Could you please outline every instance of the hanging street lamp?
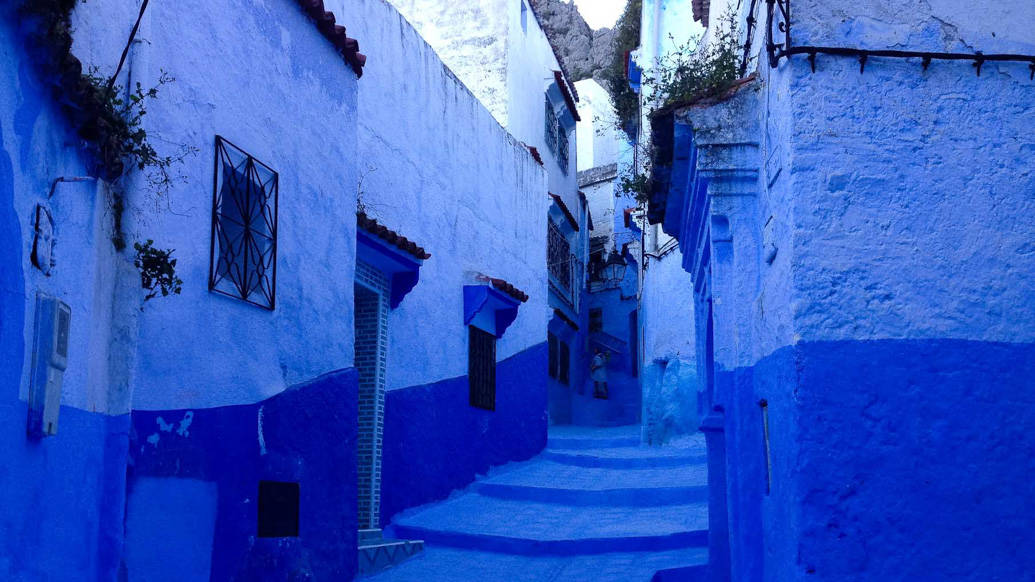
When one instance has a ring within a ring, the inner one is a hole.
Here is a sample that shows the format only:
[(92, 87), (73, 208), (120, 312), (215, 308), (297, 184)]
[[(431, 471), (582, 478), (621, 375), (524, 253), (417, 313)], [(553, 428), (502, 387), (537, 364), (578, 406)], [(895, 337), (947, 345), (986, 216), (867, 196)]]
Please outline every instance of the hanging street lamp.
[(612, 249), (606, 261), (600, 270), (600, 277), (605, 284), (614, 287), (618, 287), (624, 278), (627, 267), (627, 262), (621, 254)]

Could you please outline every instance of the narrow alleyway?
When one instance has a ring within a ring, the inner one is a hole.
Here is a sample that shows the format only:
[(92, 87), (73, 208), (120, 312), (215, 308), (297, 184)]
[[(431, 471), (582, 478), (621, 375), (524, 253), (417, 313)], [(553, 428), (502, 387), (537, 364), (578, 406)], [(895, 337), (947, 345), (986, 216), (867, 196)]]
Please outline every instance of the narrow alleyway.
[(608, 428), (552, 427), (546, 451), (532, 460), (501, 467), (445, 501), (420, 507), (396, 517), (386, 534), (396, 538), (425, 540), (425, 554), (367, 579), (377, 582), (434, 580), (453, 581), (651, 580), (654, 572), (706, 563), (707, 553), (707, 474), (703, 438), (698, 435), (665, 447), (639, 446), (639, 425)]

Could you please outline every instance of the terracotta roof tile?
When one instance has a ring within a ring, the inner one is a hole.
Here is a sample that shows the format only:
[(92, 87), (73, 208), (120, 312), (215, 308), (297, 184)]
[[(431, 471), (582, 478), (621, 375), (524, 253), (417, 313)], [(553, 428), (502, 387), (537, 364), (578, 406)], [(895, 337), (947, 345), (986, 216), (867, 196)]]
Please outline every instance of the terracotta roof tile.
[(540, 153), (536, 147), (525, 144), (534, 159), (540, 166), (544, 166), (544, 163)]
[(554, 71), (555, 79), (561, 91), (567, 105), (576, 122), (581, 121), (581, 119), (577, 111), (576, 99), (571, 91), (561, 71)]
[(502, 279), (489, 277), (492, 286), (498, 290), (508, 295), (521, 302), (527, 302), (529, 298), (528, 295), (513, 285)]
[(361, 211), (357, 212), (357, 223), (358, 227), (394, 246), (420, 260), (425, 260), (430, 258), (431, 254), (414, 242), (382, 225)]
[(315, 23), (318, 31), (335, 46), (358, 77), (362, 76), (364, 66), (366, 62), (366, 55), (359, 52), (359, 44), (357, 40), (347, 36), (345, 27), (337, 24), (334, 14), (326, 10), (322, 0), (296, 0)]

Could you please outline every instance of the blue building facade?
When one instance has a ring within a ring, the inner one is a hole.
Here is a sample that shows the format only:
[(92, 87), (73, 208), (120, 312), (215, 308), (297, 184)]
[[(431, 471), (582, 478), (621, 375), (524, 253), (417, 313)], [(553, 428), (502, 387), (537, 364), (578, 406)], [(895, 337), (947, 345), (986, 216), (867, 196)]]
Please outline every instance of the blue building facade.
[[(1027, 142), (1033, 124), (1035, 37), (1012, 22), (1032, 16), (1028, 3), (1006, 2), (988, 10), (936, 2), (907, 10), (888, 2), (839, 3), (787, 0), (709, 6), (713, 28), (724, 10), (734, 10), (746, 41), (744, 76), (723, 94), (675, 106), (653, 118), (654, 189), (648, 215), (680, 240), (684, 268), (692, 276), (700, 381), (708, 399), (702, 426), (709, 440), (711, 577), (730, 580), (1024, 579), (1035, 566), (1019, 543), (1035, 529), (1030, 510), (1031, 380), (1035, 358), (1035, 323), (1024, 306), (1034, 298), (1032, 239), (1035, 153)], [(1005, 54), (1008, 60), (987, 62), (983, 54)], [(709, 14), (694, 6), (707, 26)]]
[[(0, 522), (0, 577), (6, 580), (349, 579), (364, 568), (362, 548), (395, 512), (448, 495), (494, 465), (531, 456), (546, 442), (547, 294), (544, 235), (549, 201), (544, 171), (526, 148), (495, 121), (396, 11), (382, 2), (325, 3), (280, 0), (260, 3), (97, 4), (40, 3), (38, 16), (11, 6), (0, 9), (4, 81), (0, 86), (0, 237), (0, 338), (4, 465), (0, 485), (9, 502)], [(158, 87), (140, 124), (159, 155), (175, 157), (166, 175), (129, 165), (134, 158), (106, 157), (111, 148), (89, 114), (104, 81), (88, 80), (81, 71), (114, 78), (116, 87)], [(151, 240), (155, 249), (171, 249), (181, 289), (148, 299), (132, 244)], [(354, 37), (365, 36), (379, 49), (381, 66), (362, 80), (365, 60)], [(404, 83), (420, 84), (423, 106), (415, 108)], [(53, 329), (61, 361), (42, 352)], [(53, 304), (67, 317), (52, 328), (45, 315)], [(44, 406), (38, 395), (58, 398), (59, 406)], [(57, 391), (44, 387), (53, 377), (64, 378)]]

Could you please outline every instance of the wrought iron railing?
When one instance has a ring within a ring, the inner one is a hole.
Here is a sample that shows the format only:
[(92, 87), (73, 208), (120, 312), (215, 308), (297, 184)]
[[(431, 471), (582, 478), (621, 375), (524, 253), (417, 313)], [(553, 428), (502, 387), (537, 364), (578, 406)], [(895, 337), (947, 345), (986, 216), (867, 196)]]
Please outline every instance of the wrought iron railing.
[(792, 45), (791, 26), (791, 0), (767, 0), (767, 20), (766, 47), (770, 66), (776, 69), (781, 58), (789, 58), (794, 55), (806, 54), (814, 73), (816, 58), (819, 54), (854, 57), (858, 59), (860, 66), (860, 72), (864, 72), (868, 59), (872, 57), (897, 58), (919, 58), (924, 71), (928, 68), (933, 60), (960, 61), (970, 61), (979, 76), (985, 62), (1015, 62), (1028, 63), (1031, 78), (1035, 80), (1035, 55), (1007, 54), (959, 53), (901, 50), (865, 49), (850, 47), (820, 46), (796, 46)]
[(571, 307), (577, 311), (579, 300), (579, 289), (581, 284), (583, 269), (582, 264), (578, 257), (571, 252), (571, 245), (558, 226), (551, 219), (548, 230), (548, 270), (550, 283), (556, 294), (560, 297)]

